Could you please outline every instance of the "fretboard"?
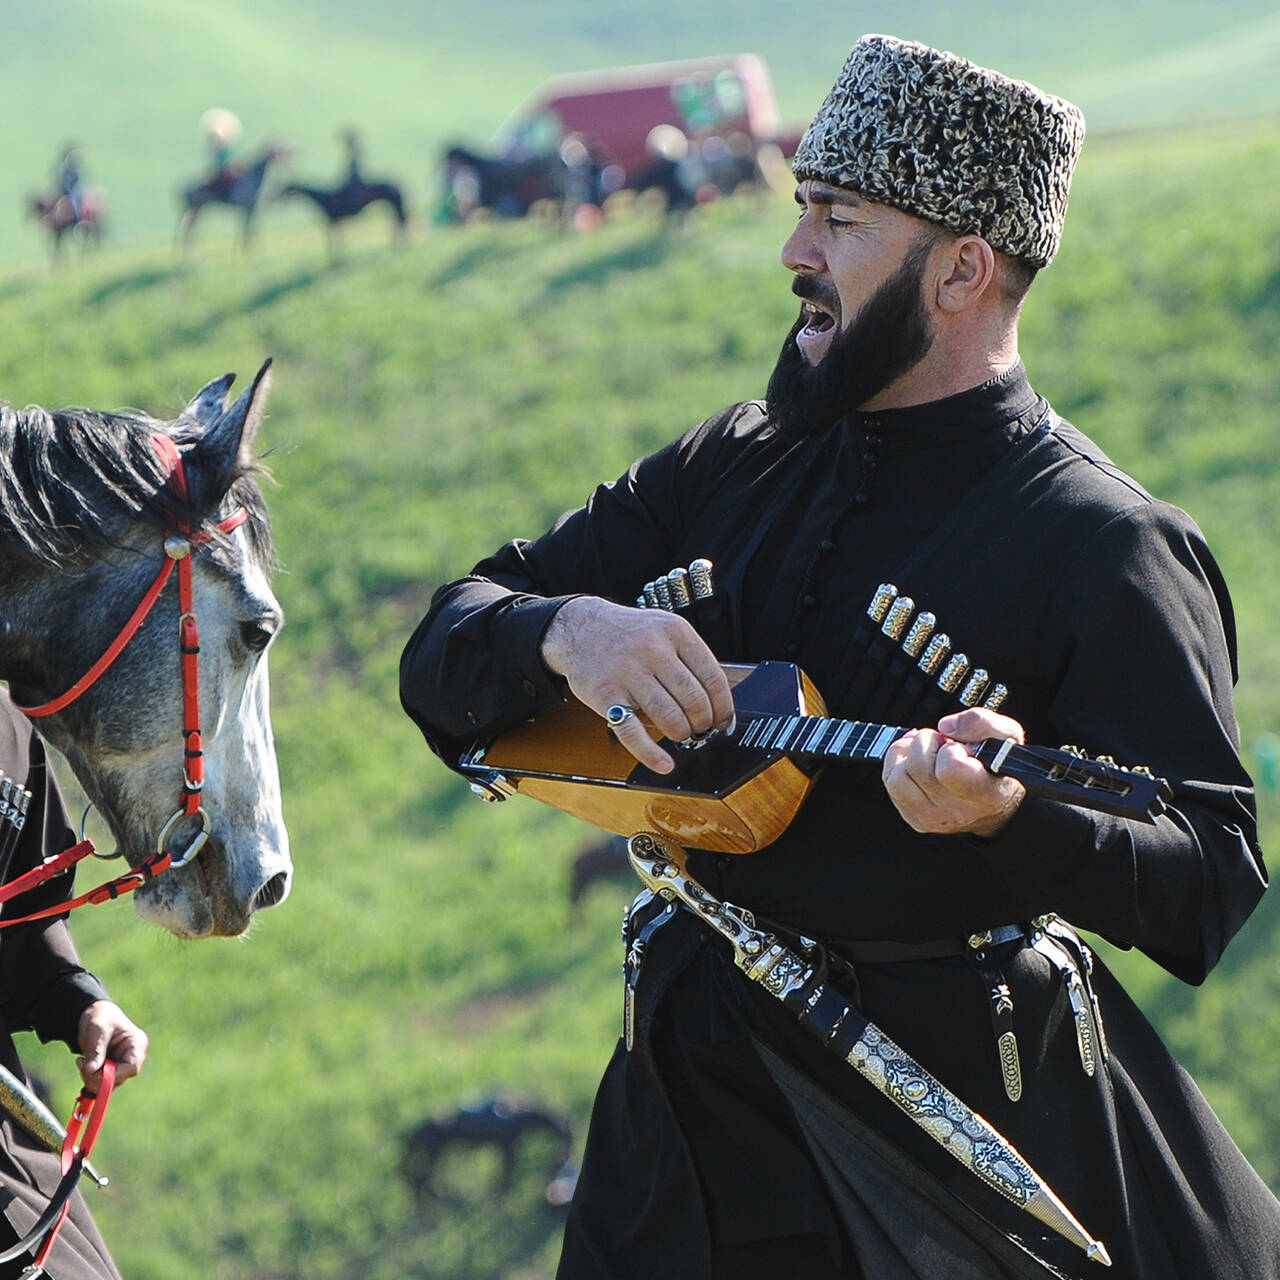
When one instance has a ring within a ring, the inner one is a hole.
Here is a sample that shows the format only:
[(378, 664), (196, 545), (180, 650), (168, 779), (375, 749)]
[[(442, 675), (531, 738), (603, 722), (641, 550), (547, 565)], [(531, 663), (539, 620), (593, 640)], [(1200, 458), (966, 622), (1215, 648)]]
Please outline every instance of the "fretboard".
[(871, 723), (812, 716), (787, 715), (783, 716), (750, 716), (740, 720), (733, 733), (733, 740), (744, 747), (780, 752), (790, 755), (847, 759), (881, 759), (890, 744), (907, 731), (901, 728)]

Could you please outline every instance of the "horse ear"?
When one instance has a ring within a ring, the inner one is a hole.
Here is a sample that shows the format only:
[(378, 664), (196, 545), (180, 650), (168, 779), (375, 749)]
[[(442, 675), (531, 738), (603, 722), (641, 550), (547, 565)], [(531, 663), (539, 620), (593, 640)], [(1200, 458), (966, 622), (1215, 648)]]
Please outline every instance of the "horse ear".
[(207, 383), (189, 402), (183, 412), (183, 417), (188, 417), (206, 427), (211, 426), (221, 414), (224, 408), (228, 392), (236, 377), (235, 373), (228, 373)]
[(265, 404), (271, 381), (270, 371), (272, 362), (269, 358), (259, 370), (252, 383), (236, 400), (209, 423), (195, 450), (203, 490), (210, 495), (224, 494), (238, 474), (250, 469), (253, 457), (253, 444), (265, 412)]

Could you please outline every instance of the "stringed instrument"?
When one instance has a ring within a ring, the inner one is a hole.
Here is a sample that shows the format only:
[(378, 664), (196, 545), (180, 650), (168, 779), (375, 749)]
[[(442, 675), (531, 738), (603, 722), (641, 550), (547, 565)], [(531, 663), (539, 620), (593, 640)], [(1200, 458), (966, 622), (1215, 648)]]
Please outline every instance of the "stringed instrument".
[[(482, 799), (499, 800), (513, 794), (527, 795), (619, 835), (655, 829), (683, 846), (727, 853), (751, 853), (775, 841), (789, 825), (815, 783), (818, 766), (829, 761), (877, 761), (906, 729), (829, 717), (815, 686), (793, 663), (768, 661), (752, 665), (725, 664), (737, 713), (733, 731), (713, 733), (693, 747), (661, 740), (677, 762), (672, 773), (661, 775), (640, 764), (616, 739), (600, 716), (572, 697), (488, 743), (474, 745), (457, 764)], [(1074, 748), (1052, 749), (1018, 744), (1006, 739), (989, 739), (968, 749), (992, 773), (1016, 778), (1032, 793), (1078, 806), (1153, 824), (1173, 794), (1167, 783), (1144, 768), (1127, 769), (1106, 758), (1091, 759)]]

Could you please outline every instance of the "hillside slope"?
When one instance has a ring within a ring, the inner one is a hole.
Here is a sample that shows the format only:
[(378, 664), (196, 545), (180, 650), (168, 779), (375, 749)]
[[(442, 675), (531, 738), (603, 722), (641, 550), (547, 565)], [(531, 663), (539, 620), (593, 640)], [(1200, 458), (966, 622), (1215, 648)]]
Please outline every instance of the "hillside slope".
[[(8, 0), (0, 17), (0, 78), (24, 127), (10, 131), (0, 158), (0, 262), (39, 255), (40, 233), (20, 212), (25, 195), (48, 184), (59, 149), (74, 141), (84, 150), (89, 181), (106, 190), (111, 237), (137, 244), (172, 234), (177, 215), (176, 192), (207, 164), (197, 121), (214, 104), (233, 108), (245, 122), (244, 155), (272, 137), (294, 144), (293, 179), (326, 184), (339, 172), (338, 128), (355, 123), (366, 133), (366, 169), (398, 178), (419, 212), (430, 202), (442, 143), (459, 138), (481, 145), (548, 77), (562, 72), (739, 51), (759, 51), (770, 63), (785, 121), (801, 121), (816, 108), (853, 40), (864, 31), (887, 31), (943, 46), (1042, 84), (1084, 106), (1094, 132), (1280, 111), (1280, 80), (1273, 72), (1280, 43), (1280, 17), (1266, 0), (1135, 0), (1120, 7), (1103, 0), (1080, 0), (1065, 24), (1058, 6), (1022, 5), (1016, 20), (994, 0), (846, 4), (818, 41), (787, 7), (758, 0), (714, 0), (695, 6), (664, 0), (634, 6), (615, 0), (566, 0), (553, 6), (479, 0), (467, 5), (371, 0), (356, 6), (334, 0), (225, 0), (214, 7), (183, 0), (58, 0)], [(299, 225), (301, 215), (283, 205), (264, 212), (277, 225)], [(236, 223), (226, 211), (213, 211), (209, 225), (224, 236)]]
[[(424, 1115), (500, 1085), (526, 1091), (582, 1121), (619, 1022), (617, 922), (626, 887), (599, 888), (575, 921), (565, 902), (569, 859), (595, 835), (536, 804), (479, 805), (429, 754), (396, 704), (397, 655), (434, 588), (510, 536), (536, 532), (631, 460), (727, 402), (759, 394), (794, 309), (776, 254), (793, 216), (789, 203), (737, 200), (707, 209), (678, 232), (641, 211), (579, 238), (535, 222), (428, 234), (392, 251), (375, 224), (356, 237), (345, 266), (329, 269), (317, 232), (270, 235), (250, 259), (211, 244), (181, 267), (162, 245), (105, 254), (52, 275), (36, 264), (0, 275), (0, 393), (12, 401), (175, 412), (195, 387), (230, 368), (246, 380), (267, 354), (276, 358), (276, 386), (263, 439), (276, 448), (271, 500), (284, 567), (277, 586), (290, 620), (272, 655), (275, 719), (298, 876), (291, 901), (262, 920), (247, 943), (181, 945), (141, 925), (123, 902), (87, 912), (76, 928), (87, 958), (154, 1038), (147, 1075), (118, 1095), (94, 1158), (114, 1181), (94, 1206), (130, 1280), (319, 1280), (549, 1276), (560, 1221), (540, 1200), (541, 1175), (532, 1157), (511, 1193), (491, 1199), (494, 1165), (461, 1161), (453, 1178), (459, 1201), (416, 1212), (398, 1176), (400, 1136)], [(1038, 387), (1159, 495), (1187, 505), (1205, 528), (1235, 591), (1243, 659), (1238, 709), (1253, 763), (1280, 720), (1280, 652), (1271, 631), (1280, 610), (1280, 483), (1273, 409), (1280, 395), (1280, 242), (1269, 177), (1280, 163), (1280, 131), (1258, 128), (1114, 142), (1086, 150), (1061, 258), (1037, 285), (1026, 315), (1024, 353)], [(1269, 900), (1202, 991), (1184, 991), (1137, 957), (1116, 957), (1126, 979), (1272, 1184), (1280, 1185), (1280, 986), (1274, 959), (1280, 912)], [(65, 1050), (29, 1046), (66, 1108), (74, 1074)], [(1265, 794), (1267, 832), (1277, 829), (1275, 791)]]

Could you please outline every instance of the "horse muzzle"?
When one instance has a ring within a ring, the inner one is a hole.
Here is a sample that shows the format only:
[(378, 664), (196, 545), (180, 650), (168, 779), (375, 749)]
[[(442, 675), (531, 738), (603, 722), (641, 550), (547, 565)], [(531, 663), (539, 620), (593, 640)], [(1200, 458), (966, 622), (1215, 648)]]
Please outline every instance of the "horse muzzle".
[[(286, 837), (281, 833), (281, 842), (264, 845), (256, 842), (246, 848), (243, 839), (231, 848), (215, 833), (202, 841), (197, 852), (181, 861), (188, 847), (182, 840), (174, 851), (176, 864), (137, 892), (137, 910), (143, 918), (185, 939), (240, 935), (248, 931), (256, 912), (282, 904), (291, 889), (292, 869)], [(198, 831), (193, 839), (199, 843), (204, 833)]]

